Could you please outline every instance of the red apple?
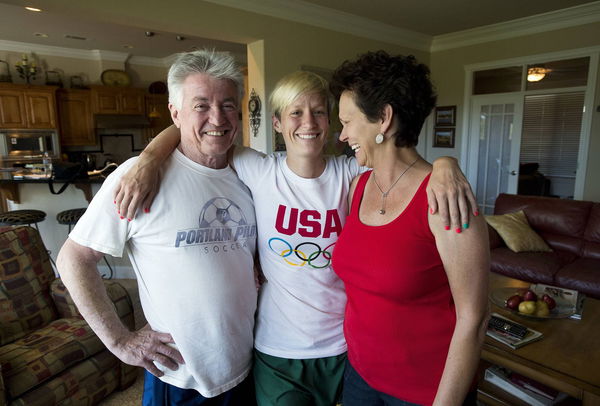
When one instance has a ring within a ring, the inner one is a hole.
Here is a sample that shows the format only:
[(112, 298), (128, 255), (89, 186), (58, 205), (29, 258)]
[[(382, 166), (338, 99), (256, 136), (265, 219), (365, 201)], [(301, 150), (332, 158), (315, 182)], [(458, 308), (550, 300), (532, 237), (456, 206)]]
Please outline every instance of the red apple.
[(545, 294), (542, 296), (542, 300), (548, 305), (549, 310), (551, 310), (555, 308), (556, 306), (556, 302), (552, 297), (547, 294)]
[(506, 300), (506, 307), (513, 310), (517, 310), (519, 306), (519, 305), (523, 300), (521, 296), (517, 295), (513, 295)]
[(524, 302), (525, 301), (537, 301), (537, 295), (531, 290), (527, 290), (523, 295)]

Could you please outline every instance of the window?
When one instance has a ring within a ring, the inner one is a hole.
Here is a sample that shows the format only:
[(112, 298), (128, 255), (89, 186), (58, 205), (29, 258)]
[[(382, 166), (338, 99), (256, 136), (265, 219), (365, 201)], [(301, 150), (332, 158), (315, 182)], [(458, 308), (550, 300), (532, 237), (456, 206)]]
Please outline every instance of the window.
[(548, 89), (569, 87), (586, 86), (588, 74), (590, 57), (581, 58), (548, 62), (543, 64), (533, 64), (527, 66), (528, 72), (532, 69), (541, 69), (544, 73), (542, 79), (535, 81), (526, 81), (526, 90), (539, 90)]
[(521, 91), (522, 72), (523, 70), (522, 66), (513, 66), (504, 68), (492, 69), (474, 72), (473, 83), (473, 95), (512, 92)]
[(523, 129), (521, 143), (520, 163), (539, 163), (539, 172), (551, 179), (551, 194), (563, 197), (573, 197), (575, 179), (577, 167), (584, 99), (584, 92), (564, 93), (526, 96), (524, 106)]

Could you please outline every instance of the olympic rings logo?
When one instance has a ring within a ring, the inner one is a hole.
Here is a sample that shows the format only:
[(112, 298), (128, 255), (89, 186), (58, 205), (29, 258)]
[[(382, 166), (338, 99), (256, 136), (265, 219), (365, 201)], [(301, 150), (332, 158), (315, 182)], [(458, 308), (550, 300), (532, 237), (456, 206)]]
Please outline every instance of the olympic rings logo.
[[(294, 249), (285, 239), (274, 237), (268, 241), (269, 248), (277, 255), (283, 258), (286, 263), (292, 266), (302, 267), (306, 265), (316, 269), (320, 269), (328, 267), (330, 265), (332, 256), (332, 250), (330, 250), (335, 244), (335, 242), (322, 249), (319, 245), (313, 242), (305, 242), (298, 244)], [(280, 242), (284, 244), (284, 249), (279, 250), (274, 248), (274, 242)], [(309, 255), (307, 251), (308, 247), (312, 247), (312, 251)], [(301, 247), (307, 247), (303, 250)], [(322, 257), (320, 261), (318, 259)]]

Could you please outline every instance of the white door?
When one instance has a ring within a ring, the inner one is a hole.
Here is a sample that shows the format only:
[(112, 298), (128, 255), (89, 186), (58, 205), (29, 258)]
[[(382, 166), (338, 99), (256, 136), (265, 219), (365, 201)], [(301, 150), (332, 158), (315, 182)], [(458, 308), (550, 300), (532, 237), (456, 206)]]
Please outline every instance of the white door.
[(470, 124), (468, 153), (469, 159), (467, 172), (470, 183), (474, 187), (478, 205), (484, 214), (492, 214), (495, 200), (500, 193), (506, 193), (517, 194), (520, 146), (523, 112), (523, 95), (509, 95), (494, 95), (474, 96), (471, 100)]

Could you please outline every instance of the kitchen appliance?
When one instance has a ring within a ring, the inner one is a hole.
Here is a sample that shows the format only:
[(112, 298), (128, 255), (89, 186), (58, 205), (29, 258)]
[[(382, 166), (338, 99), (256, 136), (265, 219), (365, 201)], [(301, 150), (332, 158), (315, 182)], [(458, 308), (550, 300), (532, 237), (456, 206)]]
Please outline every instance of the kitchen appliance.
[(0, 155), (5, 164), (2, 166), (19, 166), (10, 163), (21, 163), (42, 162), (45, 155), (55, 160), (60, 157), (60, 144), (58, 134), (56, 130), (25, 130), (18, 129), (14, 130), (0, 130)]

